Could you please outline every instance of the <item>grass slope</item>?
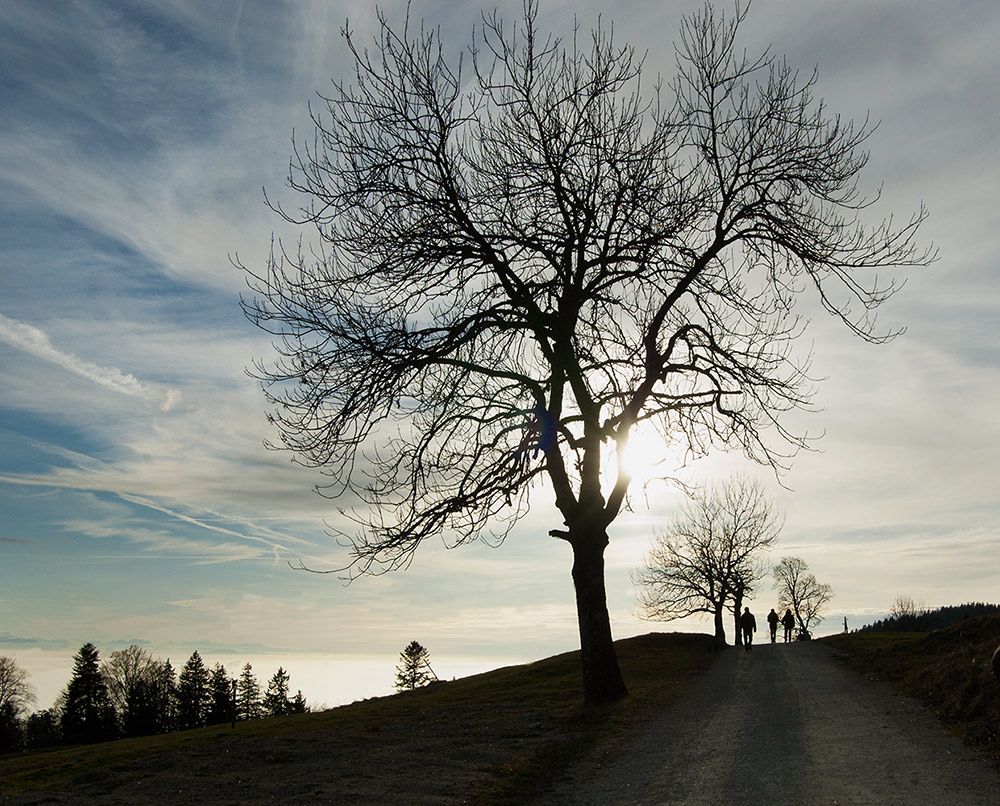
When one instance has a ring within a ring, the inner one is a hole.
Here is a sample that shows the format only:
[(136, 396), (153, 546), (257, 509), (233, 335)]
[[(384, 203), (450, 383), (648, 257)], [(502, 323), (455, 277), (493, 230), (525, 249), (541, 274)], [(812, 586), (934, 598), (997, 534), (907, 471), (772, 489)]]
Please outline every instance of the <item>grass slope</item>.
[(950, 729), (973, 746), (1000, 762), (1000, 682), (992, 674), (991, 659), (1000, 641), (1000, 614), (969, 619), (946, 629), (929, 633), (904, 633), (872, 632), (845, 634), (820, 639), (847, 654), (850, 665), (858, 672), (890, 682), (904, 694), (921, 700), (934, 711)]
[[(541, 789), (573, 761), (599, 758), (619, 746), (641, 722), (678, 697), (714, 660), (710, 635), (654, 633), (617, 642), (619, 658), (631, 695), (622, 702), (583, 710), (578, 651), (526, 665), (506, 668), (397, 695), (368, 700), (320, 713), (254, 721), (171, 734), (3, 757), (0, 761), (2, 795), (25, 794), (13, 802), (45, 802), (44, 790), (69, 803), (70, 795), (86, 800), (143, 798), (147, 792), (181, 791), (188, 786), (201, 803), (263, 801), (277, 795), (285, 803), (325, 802), (327, 798), (367, 800), (381, 791), (406, 791), (408, 803), (477, 802), (485, 805), (518, 802)], [(266, 771), (276, 763), (281, 775)]]

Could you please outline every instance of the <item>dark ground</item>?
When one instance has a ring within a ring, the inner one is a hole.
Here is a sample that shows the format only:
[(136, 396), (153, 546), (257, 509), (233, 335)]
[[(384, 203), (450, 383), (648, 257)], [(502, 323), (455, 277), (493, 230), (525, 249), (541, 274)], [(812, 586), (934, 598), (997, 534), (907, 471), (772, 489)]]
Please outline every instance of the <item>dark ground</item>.
[(581, 767), (544, 798), (535, 801), (536, 806), (648, 806), (666, 804), (673, 806), (802, 806), (808, 804), (871, 806), (987, 806), (1000, 803), (1000, 775), (995, 766), (951, 736), (929, 710), (887, 686), (850, 672), (827, 646), (814, 642), (755, 646), (752, 652), (728, 651), (674, 706), (662, 712), (622, 755), (607, 760), (595, 774)]

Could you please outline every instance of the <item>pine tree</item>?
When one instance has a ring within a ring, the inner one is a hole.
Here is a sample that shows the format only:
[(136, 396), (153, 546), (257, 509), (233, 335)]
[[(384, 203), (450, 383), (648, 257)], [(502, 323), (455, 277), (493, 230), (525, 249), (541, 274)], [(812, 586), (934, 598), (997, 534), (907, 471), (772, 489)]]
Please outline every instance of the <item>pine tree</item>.
[(420, 687), (437, 678), (430, 666), (428, 650), (416, 641), (411, 641), (400, 655), (400, 662), (396, 669), (396, 681), (395, 686), (398, 691), (410, 690)]
[(184, 666), (179, 676), (178, 693), (178, 725), (180, 729), (189, 729), (205, 725), (211, 698), (209, 682), (210, 676), (197, 649)]
[(209, 685), (210, 691), (210, 702), (207, 720), (208, 724), (219, 724), (230, 722), (233, 718), (235, 707), (233, 685), (235, 681), (229, 677), (227, 670), (221, 663), (217, 663), (211, 673)]
[(309, 708), (300, 689), (291, 702), (291, 708), (290, 713), (295, 714), (303, 714), (309, 712)]
[(74, 744), (105, 741), (117, 737), (117, 725), (115, 711), (106, 684), (100, 672), (99, 650), (91, 643), (86, 643), (74, 657), (74, 670), (65, 693), (65, 702), (61, 721), (63, 737), (67, 743)]
[(246, 663), (237, 682), (237, 712), (240, 719), (247, 720), (260, 718), (262, 714), (260, 686), (254, 674), (250, 663)]
[(154, 694), (156, 703), (156, 733), (162, 734), (177, 730), (177, 677), (170, 660), (169, 659), (159, 664), (154, 676), (155, 682)]
[(281, 716), (291, 713), (291, 703), (288, 696), (289, 692), (289, 675), (280, 666), (270, 681), (263, 702), (264, 708), (268, 716)]

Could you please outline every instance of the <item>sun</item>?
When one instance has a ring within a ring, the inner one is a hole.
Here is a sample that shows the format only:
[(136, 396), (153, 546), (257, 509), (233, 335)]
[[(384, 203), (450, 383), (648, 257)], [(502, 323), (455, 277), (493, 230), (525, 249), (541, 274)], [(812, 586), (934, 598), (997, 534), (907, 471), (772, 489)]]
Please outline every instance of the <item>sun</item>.
[(629, 473), (633, 482), (642, 485), (655, 479), (670, 475), (676, 468), (676, 458), (670, 446), (652, 425), (641, 424), (634, 429), (624, 453), (623, 460), (624, 469)]

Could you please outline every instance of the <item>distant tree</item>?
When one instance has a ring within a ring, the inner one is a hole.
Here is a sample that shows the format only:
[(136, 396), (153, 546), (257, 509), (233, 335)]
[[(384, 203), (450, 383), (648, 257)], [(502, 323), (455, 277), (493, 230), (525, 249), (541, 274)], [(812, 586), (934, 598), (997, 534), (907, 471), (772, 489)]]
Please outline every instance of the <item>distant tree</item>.
[(744, 597), (750, 596), (767, 569), (760, 556), (776, 541), (782, 526), (782, 519), (767, 496), (761, 484), (747, 477), (737, 477), (697, 493), (685, 503), (668, 528), (654, 534), (652, 548), (643, 565), (632, 576), (638, 587), (637, 602), (642, 617), (655, 620), (670, 620), (704, 613), (713, 616), (716, 640), (725, 641), (724, 613), (727, 607), (740, 614)]
[(147, 675), (137, 680), (130, 686), (126, 697), (124, 714), (121, 722), (123, 734), (128, 737), (143, 736), (166, 732), (163, 727), (166, 720), (162, 710), (164, 706), (164, 699), (159, 676), (160, 668), (155, 662)]
[(779, 609), (791, 609), (802, 632), (809, 634), (811, 626), (822, 621), (822, 614), (834, 594), (830, 585), (819, 583), (810, 571), (804, 560), (796, 557), (783, 557), (773, 570), (775, 585), (778, 591)]
[(331, 476), (325, 495), (356, 495), (359, 531), (348, 530), (354, 573), (374, 573), (406, 567), (420, 543), (442, 534), (452, 546), (485, 538), (497, 544), (529, 510), (529, 491), (545, 479), (564, 524), (549, 533), (571, 545), (586, 701), (614, 698), (627, 693), (614, 650), (603, 576), (610, 527), (627, 505), (631, 477), (623, 455), (634, 429), (641, 423), (697, 455), (714, 445), (741, 449), (753, 460), (777, 467), (805, 443), (778, 419), (809, 400), (808, 358), (792, 353), (804, 323), (794, 309), (801, 292), (813, 288), (824, 308), (857, 335), (876, 344), (894, 335), (878, 327), (872, 312), (896, 290), (882, 280), (890, 267), (927, 264), (934, 256), (913, 243), (924, 213), (868, 227), (858, 213), (871, 204), (856, 188), (872, 127), (845, 122), (812, 95), (814, 82), (768, 51), (753, 59), (736, 42), (746, 11), (717, 16), (709, 6), (682, 21), (672, 98), (644, 95), (641, 60), (600, 25), (589, 39), (566, 44), (537, 30), (538, 2), (527, 0), (521, 26), (488, 15), (465, 64), (450, 64), (433, 27), (391, 25), (382, 15), (375, 43), (363, 48), (343, 32), (354, 61), (352, 83), (337, 83), (314, 118), (315, 138), (293, 154), (288, 184), (305, 198), (296, 212), (275, 208), (287, 221), (312, 227), (320, 244), (288, 253), (276, 244), (264, 272), (245, 271), (255, 298), (244, 302), (248, 318), (276, 337), (277, 366), (258, 365), (282, 444)]
[(131, 645), (127, 649), (113, 651), (101, 665), (101, 672), (116, 710), (124, 735), (129, 736), (149, 735), (158, 732), (158, 708), (159, 700), (157, 696), (159, 664), (146, 650), (136, 645)]
[(262, 707), (260, 685), (254, 673), (250, 663), (246, 663), (237, 681), (237, 712), (240, 719), (247, 720), (256, 719), (262, 717)]
[(61, 716), (57, 708), (50, 708), (32, 713), (27, 717), (25, 727), (25, 744), (28, 749), (40, 749), (62, 745)]
[(396, 675), (395, 688), (399, 691), (412, 690), (425, 685), (431, 681), (437, 679), (430, 665), (428, 650), (416, 641), (411, 641), (404, 649), (401, 654), (399, 663), (396, 668)]
[(130, 645), (127, 649), (112, 651), (106, 660), (101, 663), (100, 668), (111, 699), (120, 717), (126, 713), (129, 694), (139, 680), (143, 679), (155, 666), (155, 659), (144, 649), (136, 645)]
[(966, 603), (961, 605), (947, 606), (930, 610), (921, 605), (920, 610), (914, 618), (904, 609), (900, 618), (891, 614), (886, 618), (859, 628), (858, 632), (873, 631), (895, 631), (908, 630), (924, 632), (940, 630), (974, 617), (1000, 613), (1000, 606), (986, 603)]
[(309, 707), (300, 689), (298, 692), (292, 700), (290, 713), (295, 714), (303, 714), (309, 712)]
[(906, 595), (901, 594), (896, 597), (890, 610), (890, 618), (895, 620), (900, 630), (914, 630), (918, 629), (918, 621), (924, 610), (918, 606), (915, 600), (911, 597)]
[(270, 716), (281, 716), (291, 713), (292, 704), (289, 698), (289, 674), (280, 666), (269, 682), (263, 701), (263, 706), (266, 714)]
[(155, 685), (153, 689), (153, 695), (155, 699), (156, 733), (167, 733), (177, 729), (178, 719), (178, 685), (177, 676), (169, 659), (158, 664), (155, 674)]
[(61, 721), (62, 736), (68, 744), (98, 742), (116, 738), (118, 731), (115, 709), (105, 681), (100, 671), (100, 660), (98, 648), (91, 643), (86, 643), (75, 656), (73, 672), (65, 693)]
[(0, 754), (17, 752), (25, 748), (25, 721), (12, 704), (0, 705)]
[(219, 724), (230, 722), (234, 717), (236, 705), (234, 698), (233, 681), (229, 676), (227, 671), (221, 663), (217, 663), (211, 673), (209, 684), (210, 694), (210, 703), (207, 719), (208, 724)]
[(178, 679), (177, 695), (178, 711), (178, 726), (181, 730), (200, 727), (206, 724), (206, 720), (211, 701), (210, 676), (199, 653), (195, 650), (183, 667)]
[(0, 656), (0, 708), (9, 708), (13, 714), (21, 717), (36, 700), (36, 691), (29, 681), (30, 675), (28, 671), (20, 667), (15, 658), (8, 656)]

